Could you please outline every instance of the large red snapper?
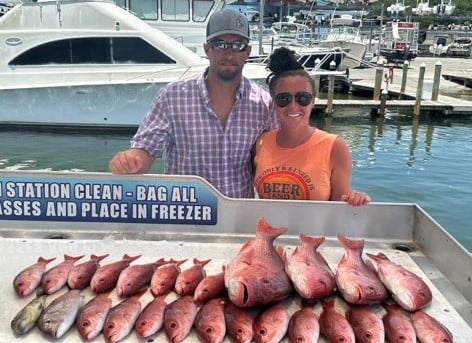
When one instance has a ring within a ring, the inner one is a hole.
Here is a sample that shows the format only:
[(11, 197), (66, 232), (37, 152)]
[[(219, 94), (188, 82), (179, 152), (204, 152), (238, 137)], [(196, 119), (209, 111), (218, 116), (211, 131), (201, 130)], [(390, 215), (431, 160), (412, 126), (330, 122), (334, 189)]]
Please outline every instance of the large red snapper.
[(109, 293), (101, 293), (90, 300), (81, 310), (76, 320), (76, 326), (79, 333), (83, 340), (90, 341), (99, 335), (102, 330), (108, 313), (112, 306), (112, 301), (109, 297)]
[(215, 298), (219, 295), (225, 290), (224, 279), (224, 272), (213, 275), (207, 276), (198, 284), (194, 292), (194, 300), (197, 302), (203, 303), (211, 299)]
[(141, 337), (145, 338), (150, 336), (154, 334), (162, 328), (164, 320), (164, 311), (167, 304), (164, 299), (164, 296), (158, 296), (148, 303), (140, 314), (136, 321), (135, 326), (136, 333)]
[(66, 254), (64, 256), (64, 261), (45, 272), (41, 280), (41, 286), (46, 294), (50, 294), (54, 293), (64, 286), (67, 282), (70, 271), (73, 267), (75, 262), (81, 259), (84, 255), (74, 257)]
[(257, 316), (254, 321), (254, 339), (255, 343), (275, 343), (280, 342), (287, 332), (290, 318), (287, 310), (281, 302), (278, 302), (265, 309), (259, 314)]
[(46, 269), (46, 265), (55, 260), (55, 258), (47, 259), (43, 257), (39, 257), (36, 263), (29, 266), (22, 270), (14, 279), (13, 284), (15, 291), (19, 296), (24, 297), (29, 295), (40, 285), (42, 277)]
[(177, 260), (171, 259), (168, 263), (157, 268), (154, 273), (151, 279), (151, 291), (154, 296), (164, 295), (169, 292), (173, 290), (175, 286), (175, 282), (180, 271), (180, 265), (187, 261), (187, 259)]
[(193, 266), (180, 272), (177, 276), (175, 283), (175, 291), (178, 295), (182, 296), (189, 295), (194, 293), (195, 289), (198, 285), (206, 276), (206, 271), (204, 270), (204, 266), (209, 263), (212, 259), (204, 260), (199, 260), (195, 257), (193, 260)]
[(82, 289), (88, 286), (93, 275), (99, 267), (99, 262), (108, 256), (110, 254), (99, 256), (92, 254), (89, 261), (84, 262), (73, 266), (68, 276), (67, 283), (70, 289)]
[(437, 320), (423, 311), (419, 310), (412, 313), (410, 317), (412, 321), (417, 337), (421, 343), (453, 343), (453, 336), (451, 332), (442, 324)]
[(236, 305), (240, 307), (247, 307), (275, 302), (284, 298), (290, 294), (293, 289), (292, 284), (284, 269), (284, 264), (273, 244), (274, 240), (279, 236), (287, 232), (287, 228), (275, 228), (270, 226), (262, 217), (257, 224), (256, 235), (254, 239), (248, 241), (243, 245), (238, 254), (225, 268), (225, 284), (230, 300)]
[(167, 336), (172, 343), (182, 342), (187, 336), (192, 328), (195, 318), (197, 314), (198, 308), (191, 295), (180, 297), (175, 300), (166, 306), (164, 313), (164, 329)]
[(194, 322), (194, 327), (201, 340), (206, 343), (221, 343), (226, 335), (226, 328), (224, 310), (225, 303), (223, 299), (219, 298), (213, 298), (207, 302), (199, 309)]
[(374, 312), (372, 308), (366, 305), (352, 305), (346, 313), (346, 318), (351, 325), (358, 343), (383, 343), (385, 340), (385, 336), (384, 325), (381, 318)]
[(386, 289), (374, 271), (366, 265), (362, 257), (364, 245), (364, 240), (351, 240), (338, 233), (338, 240), (344, 248), (345, 252), (338, 265), (335, 277), (337, 285), (345, 300), (352, 304), (371, 304), (381, 302), (387, 298), (388, 294)]
[(144, 291), (124, 300), (109, 310), (104, 326), (103, 331), (104, 338), (107, 343), (115, 343), (128, 336), (131, 331), (134, 327), (136, 321), (141, 311), (140, 297), (145, 293)]
[(137, 293), (144, 287), (148, 285), (152, 278), (153, 274), (157, 267), (158, 267), (164, 263), (164, 259), (160, 257), (160, 259), (152, 263), (133, 265), (127, 266), (120, 274), (116, 286), (117, 292), (120, 297), (128, 297)]
[(410, 319), (397, 304), (387, 304), (383, 306), (387, 312), (382, 319), (384, 326), (385, 333), (387, 340), (391, 343), (416, 343), (416, 334), (411, 320)]
[(411, 312), (418, 310), (431, 302), (432, 298), (432, 294), (430, 289), (426, 283), (418, 276), (400, 265), (390, 261), (386, 255), (382, 253), (375, 255), (367, 253), (367, 256), (374, 260), (377, 266), (377, 273), (380, 279), (390, 292), (394, 300), (404, 309)]
[(290, 319), (288, 329), (288, 336), (291, 342), (308, 343), (314, 343), (318, 342), (320, 332), (320, 328), (318, 319), (313, 311), (313, 308), (310, 306), (303, 306), (301, 309), (293, 313)]
[(305, 299), (310, 300), (322, 298), (333, 294), (336, 289), (336, 283), (333, 273), (324, 258), (316, 249), (324, 242), (325, 237), (311, 237), (300, 233), (300, 240), (304, 246), (296, 248), (290, 257), (285, 254), (285, 269), (289, 277), (292, 281), (295, 289), (300, 296)]
[(253, 340), (253, 324), (254, 320), (253, 316), (249, 313), (247, 309), (237, 307), (232, 303), (228, 300), (225, 305), (224, 311), (225, 315), (226, 330), (229, 336), (237, 343), (251, 343)]
[(95, 293), (100, 293), (107, 292), (113, 289), (115, 286), (122, 270), (129, 266), (131, 262), (139, 258), (141, 255), (134, 256), (130, 256), (126, 253), (121, 260), (99, 267), (92, 277), (90, 282), (90, 286), (91, 290)]

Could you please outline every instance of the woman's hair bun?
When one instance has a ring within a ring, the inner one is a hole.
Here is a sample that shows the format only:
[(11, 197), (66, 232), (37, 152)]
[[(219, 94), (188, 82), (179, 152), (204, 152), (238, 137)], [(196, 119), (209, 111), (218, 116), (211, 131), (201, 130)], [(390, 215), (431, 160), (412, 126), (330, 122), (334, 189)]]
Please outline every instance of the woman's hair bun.
[(286, 71), (291, 70), (304, 69), (301, 63), (297, 60), (297, 56), (294, 51), (289, 49), (285, 47), (281, 47), (274, 50), (270, 56), (267, 65), (270, 71), (275, 74), (279, 74)]

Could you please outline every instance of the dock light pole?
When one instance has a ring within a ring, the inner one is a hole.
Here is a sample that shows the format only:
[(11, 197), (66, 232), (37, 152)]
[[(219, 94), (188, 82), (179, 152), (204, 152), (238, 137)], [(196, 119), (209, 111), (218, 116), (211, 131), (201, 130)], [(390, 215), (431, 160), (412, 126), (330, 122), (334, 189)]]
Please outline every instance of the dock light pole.
[(421, 107), (421, 102), (423, 91), (424, 78), (426, 66), (423, 62), (420, 66), (418, 82), (417, 88), (416, 99), (414, 107), (414, 117), (418, 117), (420, 113)]
[(435, 69), (433, 83), (431, 100), (433, 101), (437, 101), (438, 99), (439, 88), (441, 73), (442, 64), (441, 61), (437, 61), (435, 64)]

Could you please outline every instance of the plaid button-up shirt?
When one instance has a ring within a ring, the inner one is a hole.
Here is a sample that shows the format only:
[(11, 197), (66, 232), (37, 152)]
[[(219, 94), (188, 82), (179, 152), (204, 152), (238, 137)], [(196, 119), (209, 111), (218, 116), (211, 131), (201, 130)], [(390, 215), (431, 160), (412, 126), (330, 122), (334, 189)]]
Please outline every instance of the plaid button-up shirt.
[(243, 77), (235, 102), (226, 122), (221, 121), (210, 107), (208, 92), (202, 75), (171, 83), (160, 90), (150, 110), (147, 114), (131, 142), (132, 148), (142, 148), (155, 158), (161, 158), (165, 154), (165, 174), (176, 174), (197, 175), (206, 179), (226, 196), (237, 198), (250, 198), (254, 197), (251, 151), (256, 140), (262, 133), (276, 127), (277, 121), (269, 93), (254, 82)]

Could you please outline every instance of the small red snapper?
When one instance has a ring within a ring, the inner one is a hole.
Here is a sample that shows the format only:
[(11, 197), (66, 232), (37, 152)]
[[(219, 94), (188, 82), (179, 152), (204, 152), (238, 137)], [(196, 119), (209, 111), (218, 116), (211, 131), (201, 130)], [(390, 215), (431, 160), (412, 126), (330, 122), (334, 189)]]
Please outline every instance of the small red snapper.
[(335, 277), (337, 285), (345, 300), (352, 304), (371, 304), (381, 302), (387, 298), (388, 294), (386, 289), (375, 272), (364, 263), (362, 256), (364, 245), (364, 240), (351, 240), (338, 233), (338, 240), (344, 248), (345, 252), (338, 265)]
[(319, 319), (320, 328), (320, 332), (331, 342), (355, 343), (355, 337), (354, 332), (350, 324), (344, 316), (335, 309), (335, 300), (325, 301), (321, 300), (322, 306), (323, 309)]
[(384, 325), (381, 318), (374, 312), (372, 308), (366, 305), (352, 305), (346, 313), (346, 318), (351, 325), (358, 343), (383, 343), (385, 340), (385, 336)]
[(91, 290), (95, 293), (100, 293), (107, 292), (113, 289), (115, 286), (122, 270), (129, 266), (131, 262), (139, 258), (141, 255), (134, 256), (130, 256), (126, 253), (121, 260), (99, 267), (95, 273), (94, 273), (90, 282), (90, 286)]
[(254, 319), (250, 313), (246, 309), (237, 307), (232, 303), (228, 300), (225, 305), (224, 311), (225, 315), (226, 330), (229, 336), (237, 343), (251, 343), (253, 340), (253, 325)]
[(174, 290), (175, 284), (176, 279), (181, 270), (179, 266), (187, 261), (187, 259), (177, 260), (171, 259), (170, 262), (157, 268), (154, 273), (151, 279), (151, 291), (154, 296), (164, 295), (173, 290)]
[(387, 313), (383, 316), (382, 320), (384, 324), (385, 333), (386, 337), (390, 343), (416, 343), (416, 335), (415, 330), (412, 323), (410, 319), (397, 304), (387, 304), (383, 306), (386, 309)]
[(290, 319), (288, 329), (288, 336), (291, 342), (310, 343), (314, 343), (318, 342), (320, 332), (320, 328), (318, 319), (313, 311), (313, 308), (310, 306), (303, 306), (301, 309), (293, 313)]
[(82, 289), (88, 286), (93, 275), (99, 267), (99, 262), (108, 256), (110, 254), (99, 256), (92, 254), (89, 261), (84, 262), (73, 266), (68, 275), (67, 283), (70, 289)]
[(209, 263), (212, 259), (204, 260), (199, 260), (195, 257), (193, 260), (194, 265), (185, 270), (181, 271), (177, 276), (175, 283), (175, 291), (178, 295), (183, 296), (193, 294), (195, 289), (200, 282), (206, 277), (206, 273), (204, 269), (204, 266)]
[(74, 323), (84, 300), (84, 296), (80, 294), (80, 290), (71, 290), (56, 298), (44, 309), (39, 318), (37, 324), (38, 328), (46, 335), (53, 338), (60, 338), (67, 332)]
[(380, 279), (391, 293), (394, 300), (404, 309), (411, 312), (416, 311), (430, 303), (432, 299), (432, 294), (430, 289), (426, 283), (418, 276), (400, 265), (390, 261), (386, 255), (382, 253), (375, 255), (367, 253), (370, 258), (375, 261), (377, 267), (376, 269)]
[(421, 343), (453, 343), (453, 336), (451, 332), (442, 324), (437, 320), (423, 311), (419, 310), (411, 314), (411, 319), (416, 332), (417, 337)]
[(109, 310), (104, 326), (103, 331), (104, 338), (107, 343), (115, 343), (126, 337), (134, 327), (136, 321), (141, 311), (140, 297), (145, 293), (144, 291), (124, 300)]
[(324, 258), (316, 249), (324, 242), (325, 237), (311, 237), (300, 233), (300, 239), (303, 245), (302, 247), (297, 247), (289, 258), (284, 252), (285, 262), (285, 269), (289, 277), (292, 281), (295, 289), (301, 297), (308, 300), (319, 299), (333, 294), (336, 289), (336, 282), (333, 273)]
[(21, 271), (14, 279), (13, 284), (15, 291), (19, 296), (24, 297), (29, 295), (40, 285), (42, 277), (46, 269), (46, 265), (55, 260), (55, 258), (47, 259), (43, 257), (38, 257), (37, 263), (33, 264), (26, 268)]
[(191, 295), (180, 297), (175, 300), (166, 306), (164, 313), (164, 329), (167, 336), (172, 343), (182, 342), (187, 336), (192, 328), (195, 318), (197, 314), (198, 308)]
[(73, 267), (75, 262), (81, 259), (84, 255), (74, 257), (66, 254), (64, 256), (64, 261), (45, 272), (41, 280), (41, 286), (46, 294), (50, 294), (54, 293), (64, 286), (67, 282), (70, 271)]
[(222, 343), (226, 333), (226, 328), (224, 310), (225, 303), (223, 299), (219, 298), (213, 298), (204, 304), (198, 311), (194, 322), (194, 326), (198, 336), (206, 343)]
[(194, 292), (194, 301), (203, 303), (213, 298), (215, 298), (219, 295), (225, 290), (224, 279), (224, 272), (213, 275), (207, 276), (198, 284)]
[(90, 341), (99, 335), (103, 328), (107, 316), (112, 306), (112, 302), (108, 293), (101, 293), (90, 300), (81, 310), (76, 320), (76, 327), (81, 337), (86, 341)]
[(281, 302), (278, 302), (263, 310), (260, 314), (258, 314), (254, 321), (254, 341), (257, 343), (275, 343), (280, 342), (287, 332), (290, 318), (287, 310)]
[(165, 296), (157, 296), (147, 304), (137, 319), (135, 324), (135, 328), (136, 332), (140, 337), (145, 338), (150, 336), (154, 334), (162, 328), (164, 320), (164, 311), (167, 304), (164, 300)]
[(293, 290), (292, 283), (289, 278), (284, 269), (284, 264), (273, 244), (274, 240), (279, 236), (287, 232), (287, 228), (275, 228), (270, 226), (265, 220), (261, 218), (257, 225), (255, 238), (246, 242), (242, 247), (239, 252), (226, 267), (224, 281), (230, 299), (236, 306), (243, 307), (248, 307), (275, 302), (284, 298), (290, 294)]
[(128, 297), (139, 292), (142, 288), (149, 284), (156, 268), (164, 263), (164, 259), (160, 257), (160, 259), (152, 263), (143, 264), (135, 265), (131, 265), (127, 267), (120, 273), (116, 286), (117, 292), (120, 297)]

